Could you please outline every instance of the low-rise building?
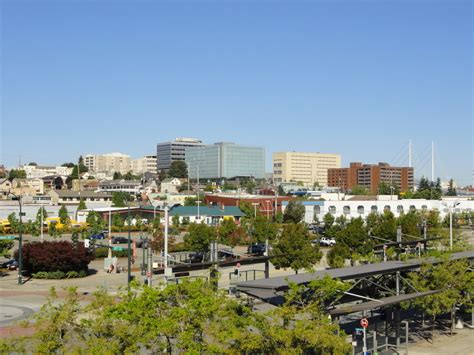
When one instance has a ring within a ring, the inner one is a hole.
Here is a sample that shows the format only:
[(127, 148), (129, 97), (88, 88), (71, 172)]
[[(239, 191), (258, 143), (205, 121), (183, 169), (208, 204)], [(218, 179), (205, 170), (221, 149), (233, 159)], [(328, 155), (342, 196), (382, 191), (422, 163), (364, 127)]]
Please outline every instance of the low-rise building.
[(105, 173), (112, 174), (116, 172), (124, 174), (132, 170), (131, 160), (129, 155), (127, 155), (120, 153), (116, 152), (114, 153), (102, 154), (100, 155), (88, 154), (84, 156), (84, 165), (88, 168), (90, 173)]
[(26, 178), (31, 179), (45, 178), (43, 177), (54, 175), (67, 177), (72, 174), (73, 168), (62, 166), (56, 166), (34, 165), (24, 165), (22, 169), (26, 172)]
[(169, 222), (171, 225), (173, 217), (178, 216), (181, 223), (185, 222), (194, 223), (204, 223), (210, 225), (216, 225), (220, 223), (225, 219), (232, 219), (238, 222), (245, 214), (236, 206), (219, 207), (199, 206), (176, 206), (169, 211)]
[(69, 190), (51, 190), (48, 194), (51, 198), (51, 203), (54, 205), (78, 205), (82, 199), (88, 207), (93, 206), (101, 205), (106, 206), (110, 206), (112, 202), (112, 194), (108, 193), (101, 192), (83, 191), (78, 192)]
[(176, 178), (167, 178), (162, 181), (161, 180), (161, 185), (160, 189), (161, 193), (177, 193), (179, 188), (182, 184), (180, 179)]
[(11, 191), (12, 185), (9, 179), (7, 178), (2, 178), (4, 179), (0, 179), (0, 198), (3, 199), (7, 199), (8, 197), (9, 192)]
[(133, 174), (140, 175), (141, 175), (147, 172), (156, 174), (157, 172), (157, 156), (155, 155), (147, 155), (141, 158), (132, 160), (132, 170)]
[(98, 191), (117, 192), (119, 191), (134, 194), (139, 194), (141, 190), (142, 186), (141, 181), (129, 180), (125, 180), (121, 180), (103, 181), (99, 183)]
[(255, 210), (264, 215), (272, 218), (276, 212), (281, 211), (282, 202), (290, 200), (292, 197), (284, 196), (258, 195), (244, 194), (235, 194), (219, 193), (217, 194), (206, 194), (203, 200), (205, 204), (221, 207), (239, 206), (241, 202), (246, 202), (252, 205)]
[(44, 183), (42, 179), (38, 178), (28, 179), (16, 178), (12, 180), (12, 192), (17, 195), (30, 195), (28, 196), (42, 195), (44, 192)]

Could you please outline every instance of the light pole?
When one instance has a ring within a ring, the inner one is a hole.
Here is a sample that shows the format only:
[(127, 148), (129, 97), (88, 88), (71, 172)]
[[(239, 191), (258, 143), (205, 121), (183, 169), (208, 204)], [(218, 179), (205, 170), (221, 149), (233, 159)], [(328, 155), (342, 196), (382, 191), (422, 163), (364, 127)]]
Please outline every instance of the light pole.
[(109, 244), (108, 253), (108, 258), (111, 259), (112, 257), (112, 244), (111, 227), (111, 207), (109, 207), (109, 216), (108, 214), (109, 225), (108, 232), (109, 230), (108, 241), (108, 246)]
[(450, 231), (449, 229), (450, 243), (450, 249), (452, 249), (453, 245), (453, 234), (452, 223), (452, 219), (453, 209), (461, 203), (457, 201), (455, 201), (452, 205), (448, 205), (446, 202), (442, 203), (444, 206), (448, 207), (449, 211)]
[(22, 232), (22, 216), (23, 216), (21, 200), (21, 196), (16, 195), (12, 193), (9, 193), (13, 196), (12, 199), (18, 201), (19, 205), (20, 212), (19, 213), (19, 240), (18, 267), (18, 285), (23, 285), (22, 278), (23, 259), (22, 250), (23, 237)]
[(128, 248), (127, 255), (128, 261), (127, 259), (128, 264), (127, 271), (128, 272), (127, 277), (127, 283), (128, 291), (130, 291), (131, 273), (131, 224), (130, 205), (131, 201), (129, 201), (128, 206), (128, 218), (127, 216), (128, 222)]
[(257, 205), (258, 207), (259, 203), (255, 202), (251, 204), (254, 206), (254, 216), (256, 219), (257, 213)]

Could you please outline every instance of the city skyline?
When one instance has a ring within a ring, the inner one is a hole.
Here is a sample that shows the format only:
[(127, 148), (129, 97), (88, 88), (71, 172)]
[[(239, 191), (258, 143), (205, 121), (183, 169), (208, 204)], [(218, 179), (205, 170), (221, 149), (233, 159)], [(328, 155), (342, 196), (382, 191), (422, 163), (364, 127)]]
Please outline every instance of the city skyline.
[(177, 4), (144, 2), (139, 4), (99, 2), (70, 3), (2, 1), (2, 95), (0, 165), (17, 166), (20, 154), (24, 163), (61, 164), (88, 153), (99, 154), (116, 151), (138, 157), (153, 153), (157, 143), (184, 136), (196, 137), (208, 143), (231, 141), (239, 144), (265, 147), (266, 170), (271, 172), (271, 153), (284, 151), (340, 153), (343, 167), (354, 161), (376, 163), (383, 161), (395, 165), (408, 165), (408, 139), (413, 141), (415, 174), (430, 177), (430, 146), (435, 141), (436, 175), (445, 180), (453, 178), (461, 185), (472, 184), (473, 149), (472, 138), (472, 3), (467, 1), (414, 3), (329, 2), (253, 4), (241, 2), (221, 4), (205, 2), (196, 5), (186, 2)]

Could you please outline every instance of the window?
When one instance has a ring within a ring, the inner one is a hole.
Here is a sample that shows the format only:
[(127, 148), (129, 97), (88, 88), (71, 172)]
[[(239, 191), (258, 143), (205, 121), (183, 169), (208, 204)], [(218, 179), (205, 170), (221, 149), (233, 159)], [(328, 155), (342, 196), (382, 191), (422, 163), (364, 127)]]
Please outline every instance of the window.
[(376, 205), (372, 205), (371, 208), (371, 213), (377, 213), (378, 209)]
[(343, 213), (346, 214), (350, 214), (350, 206), (344, 206), (343, 209)]
[(398, 205), (397, 208), (397, 212), (400, 214), (404, 212), (404, 209), (402, 205)]
[(336, 207), (334, 206), (329, 206), (328, 211), (330, 212), (328, 213), (335, 214), (336, 212)]
[(364, 206), (360, 205), (357, 207), (357, 210), (358, 214), (364, 214)]
[(423, 211), (426, 211), (428, 209), (427, 205), (422, 205), (422, 207), (421, 207)]
[(391, 207), (389, 205), (385, 205), (384, 207), (384, 211), (388, 212), (391, 211)]
[(409, 210), (410, 208), (410, 212), (415, 212), (416, 211), (416, 207), (414, 205), (410, 205)]

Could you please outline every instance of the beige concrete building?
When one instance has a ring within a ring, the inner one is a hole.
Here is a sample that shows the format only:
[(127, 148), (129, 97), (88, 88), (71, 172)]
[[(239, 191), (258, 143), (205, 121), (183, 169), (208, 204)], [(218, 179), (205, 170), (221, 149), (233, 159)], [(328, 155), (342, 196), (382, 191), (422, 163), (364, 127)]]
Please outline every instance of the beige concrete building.
[(341, 164), (341, 156), (338, 154), (312, 153), (298, 152), (276, 152), (272, 157), (274, 182), (277, 184), (284, 182), (300, 182), (307, 187), (312, 187), (316, 182), (321, 186), (327, 186), (328, 182), (328, 168), (340, 168)]
[(132, 160), (132, 170), (134, 174), (138, 175), (142, 174), (146, 172), (155, 173), (156, 175), (157, 171), (157, 159), (156, 155), (148, 155), (141, 158)]
[(104, 173), (113, 174), (114, 172), (118, 172), (124, 174), (132, 170), (132, 166), (130, 156), (120, 153), (107, 153), (109, 154), (97, 155), (88, 154), (84, 156), (84, 165), (88, 168), (90, 173)]

